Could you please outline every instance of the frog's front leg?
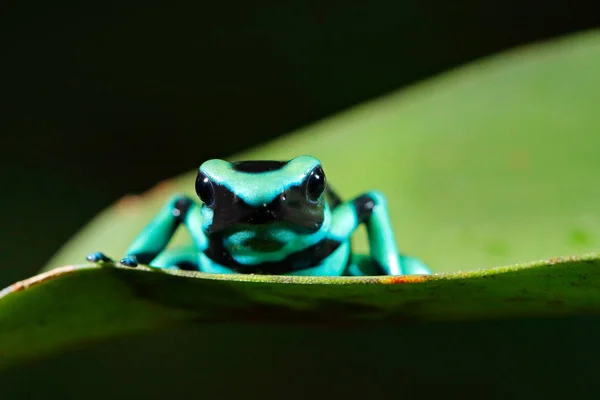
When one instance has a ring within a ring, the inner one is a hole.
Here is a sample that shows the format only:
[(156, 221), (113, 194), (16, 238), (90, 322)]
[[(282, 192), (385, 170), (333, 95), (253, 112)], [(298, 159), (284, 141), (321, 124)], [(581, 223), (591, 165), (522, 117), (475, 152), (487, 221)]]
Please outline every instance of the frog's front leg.
[[(185, 196), (178, 195), (171, 198), (155, 217), (136, 238), (127, 251), (126, 255), (120, 262), (125, 266), (135, 267), (140, 263), (149, 265), (166, 247), (173, 236), (176, 230), (182, 223), (186, 226), (194, 241), (196, 248), (202, 249), (206, 247), (206, 238), (202, 230), (201, 222), (202, 220), (200, 206), (196, 204), (193, 200)], [(110, 259), (101, 253), (93, 253), (86, 258), (90, 261), (95, 262), (110, 261)]]
[(348, 240), (362, 222), (366, 225), (369, 244), (371, 261), (387, 275), (403, 275), (411, 272), (404, 262), (405, 258), (400, 255), (398, 251), (393, 230), (390, 219), (386, 200), (383, 194), (377, 191), (370, 191), (336, 207), (333, 211), (333, 222), (331, 230), (331, 235), (339, 240)]

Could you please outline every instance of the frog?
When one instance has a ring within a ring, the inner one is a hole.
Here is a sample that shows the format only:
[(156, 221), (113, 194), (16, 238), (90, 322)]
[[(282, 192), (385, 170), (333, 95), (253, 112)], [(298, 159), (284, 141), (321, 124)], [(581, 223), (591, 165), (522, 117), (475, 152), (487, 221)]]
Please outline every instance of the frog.
[[(202, 163), (198, 169), (195, 181), (195, 191), (200, 202), (187, 195), (179, 193), (173, 194), (155, 216), (134, 240), (119, 263), (125, 267), (135, 268), (141, 265), (157, 268), (175, 269), (220, 274), (297, 275), (308, 276), (359, 276), (432, 274), (431, 270), (417, 258), (399, 253), (386, 199), (381, 191), (369, 190), (344, 202), (328, 182), (321, 160), (309, 155), (301, 155), (286, 161), (270, 160), (256, 160), (228, 161), (221, 159), (210, 159)], [(352, 236), (362, 224), (366, 227), (369, 246), (369, 255), (357, 254), (352, 249)], [(184, 226), (192, 237), (191, 245), (170, 249), (166, 248), (180, 226)], [(100, 251), (86, 255), (88, 261), (96, 263), (115, 263), (112, 259)]]

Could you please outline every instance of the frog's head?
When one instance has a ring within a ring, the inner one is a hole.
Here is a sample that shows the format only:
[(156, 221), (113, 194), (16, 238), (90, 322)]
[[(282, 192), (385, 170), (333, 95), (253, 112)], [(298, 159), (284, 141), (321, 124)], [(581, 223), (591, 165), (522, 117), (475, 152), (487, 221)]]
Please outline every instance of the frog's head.
[(221, 235), (230, 250), (239, 252), (250, 251), (266, 252), (277, 251), (287, 244), (297, 242), (304, 242), (319, 235), (329, 221), (329, 209), (325, 201), (326, 179), (320, 162), (315, 157), (301, 156), (288, 161), (251, 161), (229, 162), (217, 159), (206, 161), (200, 166), (196, 182), (196, 191), (202, 203), (203, 227), (207, 235)]

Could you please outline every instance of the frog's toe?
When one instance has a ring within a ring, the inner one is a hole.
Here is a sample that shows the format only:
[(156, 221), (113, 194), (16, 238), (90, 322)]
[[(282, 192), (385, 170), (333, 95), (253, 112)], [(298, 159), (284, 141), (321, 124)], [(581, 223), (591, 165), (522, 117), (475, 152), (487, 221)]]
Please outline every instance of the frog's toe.
[(105, 263), (112, 262), (113, 260), (107, 256), (100, 252), (95, 252), (86, 256), (86, 260), (87, 260), (94, 263)]
[(125, 266), (134, 268), (138, 266), (138, 264), (137, 260), (135, 256), (126, 256), (120, 260), (120, 263)]

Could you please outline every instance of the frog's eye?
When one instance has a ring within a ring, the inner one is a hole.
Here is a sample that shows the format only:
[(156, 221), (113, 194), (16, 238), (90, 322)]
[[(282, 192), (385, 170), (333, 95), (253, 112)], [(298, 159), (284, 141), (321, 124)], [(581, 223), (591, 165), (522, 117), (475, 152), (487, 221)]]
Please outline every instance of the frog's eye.
[(207, 176), (201, 172), (199, 172), (197, 177), (195, 186), (196, 192), (201, 201), (207, 206), (210, 207), (214, 205), (215, 198), (215, 194), (213, 184)]
[(309, 201), (313, 202), (317, 202), (324, 192), (326, 187), (326, 180), (325, 175), (323, 169), (319, 166), (314, 169), (310, 174), (307, 179), (306, 186), (306, 195)]

